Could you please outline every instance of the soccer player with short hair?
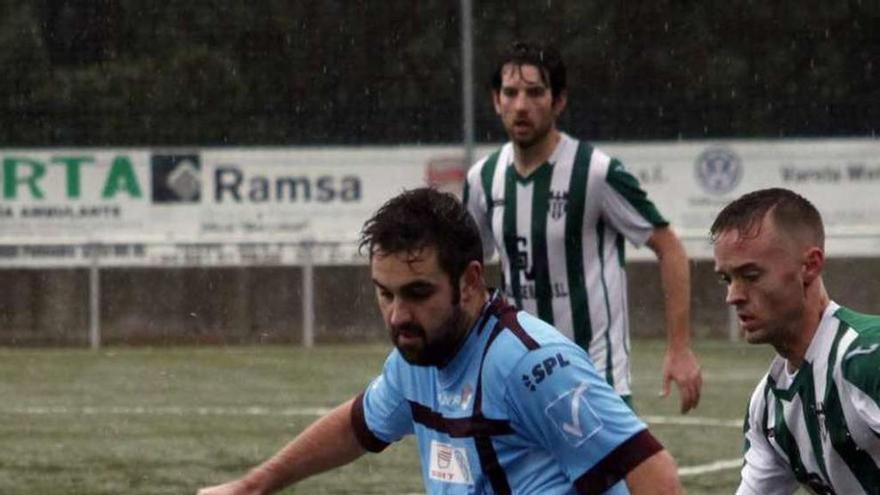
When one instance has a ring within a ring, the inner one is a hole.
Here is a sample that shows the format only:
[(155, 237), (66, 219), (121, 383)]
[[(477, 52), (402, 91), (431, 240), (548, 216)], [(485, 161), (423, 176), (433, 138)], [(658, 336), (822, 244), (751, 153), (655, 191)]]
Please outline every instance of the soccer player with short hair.
[(377, 452), (408, 434), (416, 435), (426, 491), (430, 494), (681, 494), (674, 460), (593, 367), (584, 351), (546, 323), (509, 305), (501, 294), (484, 286), (480, 233), (468, 212), (454, 196), (429, 189), (415, 189), (389, 200), (364, 226), (361, 247), (367, 247), (378, 303), (395, 348), (387, 359), (382, 373), (361, 393), (314, 423), (274, 456), (238, 480), (200, 491), (200, 495), (268, 494), (304, 478), (349, 462), (368, 451)]
[(710, 230), (714, 246), (715, 269), (727, 286), (726, 302), (734, 307), (747, 342), (771, 344), (778, 353), (752, 395), (745, 423), (745, 460), (738, 495), (794, 494), (799, 483), (819, 494), (880, 494), (880, 317), (858, 313), (831, 301), (821, 278), (825, 263), (823, 222), (818, 211), (808, 200), (788, 189), (774, 188), (751, 192), (730, 203), (719, 213)]
[(486, 260), (497, 250), (501, 258), (505, 294), (515, 305), (547, 321), (584, 348), (607, 381), (627, 401), (631, 393), (629, 353), (630, 346), (624, 249), (626, 239), (638, 247), (646, 243), (658, 257), (665, 302), (665, 319), (668, 345), (663, 367), (663, 396), (668, 395), (671, 381), (678, 383), (683, 414), (698, 405), (702, 383), (698, 362), (690, 347), (690, 286), (688, 261), (684, 247), (633, 176), (625, 170), (621, 162), (557, 129), (556, 121), (567, 105), (566, 68), (555, 48), (516, 42), (500, 59), (490, 80), (493, 104), (510, 139), (502, 148), (477, 162), (469, 171), (464, 190), (465, 203), (481, 229)]

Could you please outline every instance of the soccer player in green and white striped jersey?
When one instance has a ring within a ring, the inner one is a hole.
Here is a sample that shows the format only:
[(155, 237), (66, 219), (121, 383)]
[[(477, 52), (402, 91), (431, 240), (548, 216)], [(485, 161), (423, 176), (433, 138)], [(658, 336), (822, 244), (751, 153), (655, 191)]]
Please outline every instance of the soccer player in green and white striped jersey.
[(632, 175), (616, 160), (558, 130), (555, 122), (566, 106), (566, 69), (556, 49), (517, 42), (500, 59), (491, 82), (494, 105), (511, 141), (470, 168), (465, 185), (464, 201), (480, 227), (487, 261), (498, 250), (502, 266), (505, 292), (511, 302), (550, 323), (587, 350), (597, 368), (624, 399), (630, 396), (629, 331), (624, 253), (625, 239), (638, 246), (647, 244), (658, 256), (666, 306), (667, 350), (663, 373), (663, 394), (667, 396), (671, 380), (679, 385), (682, 413), (698, 405), (702, 381), (699, 366), (690, 346), (689, 273), (684, 247)]
[(729, 204), (719, 214), (711, 228), (717, 272), (728, 286), (726, 302), (734, 307), (748, 343), (768, 343), (779, 353), (751, 397), (745, 424), (745, 458), (738, 495), (793, 494), (800, 484), (819, 494), (880, 494), (880, 317), (856, 313), (831, 301), (821, 278), (825, 263), (824, 229), (819, 212), (804, 197), (785, 189), (775, 188), (751, 192)]

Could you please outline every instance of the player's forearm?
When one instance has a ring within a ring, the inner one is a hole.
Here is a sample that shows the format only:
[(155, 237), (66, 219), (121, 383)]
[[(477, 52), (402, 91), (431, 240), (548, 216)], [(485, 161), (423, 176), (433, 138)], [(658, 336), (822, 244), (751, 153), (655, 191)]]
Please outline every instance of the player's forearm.
[(671, 350), (689, 349), (691, 342), (690, 315), (690, 273), (687, 256), (684, 247), (674, 234), (669, 231), (656, 250), (659, 262), (661, 281), (664, 295), (666, 327), (668, 345)]
[(285, 487), (314, 475), (348, 463), (356, 459), (365, 452), (356, 439), (351, 423), (351, 409), (353, 400), (349, 400), (332, 411), (311, 425), (292, 441), (270, 459), (250, 471), (242, 481), (249, 486), (255, 488), (258, 493), (273, 493)]
[(682, 486), (678, 477), (676, 463), (670, 454), (666, 450), (658, 452), (643, 462), (627, 475), (626, 482), (630, 493), (634, 495), (676, 495), (684, 493)]

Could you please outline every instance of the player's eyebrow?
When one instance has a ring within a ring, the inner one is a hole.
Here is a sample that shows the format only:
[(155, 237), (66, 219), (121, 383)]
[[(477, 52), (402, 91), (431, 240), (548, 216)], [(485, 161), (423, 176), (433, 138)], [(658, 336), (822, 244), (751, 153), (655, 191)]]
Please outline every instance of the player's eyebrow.
[(752, 270), (762, 270), (764, 269), (754, 262), (748, 262), (741, 265), (735, 266), (728, 269), (724, 269), (723, 267), (715, 267), (714, 270), (716, 274), (733, 274), (740, 273)]
[(418, 281), (411, 284), (408, 284), (402, 287), (400, 292), (404, 297), (423, 298), (430, 296), (437, 290), (436, 284), (423, 281)]
[[(426, 290), (433, 290), (436, 288), (436, 284), (425, 280), (416, 280), (403, 285), (398, 288), (398, 292), (405, 294), (417, 292), (422, 292)], [(392, 292), (392, 290), (381, 283), (377, 279), (372, 279), (374, 285), (380, 289)]]

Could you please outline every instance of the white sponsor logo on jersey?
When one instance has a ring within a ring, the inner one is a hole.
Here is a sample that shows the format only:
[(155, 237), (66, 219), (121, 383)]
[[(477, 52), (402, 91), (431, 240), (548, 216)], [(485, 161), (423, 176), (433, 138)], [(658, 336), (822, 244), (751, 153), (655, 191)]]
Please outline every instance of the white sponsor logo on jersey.
[(466, 449), (443, 443), (432, 440), (431, 444), (430, 463), (430, 470), (429, 474), (431, 479), (449, 483), (464, 484), (468, 485), (473, 484), (473, 480), (470, 469)]
[(562, 437), (574, 447), (578, 447), (601, 430), (603, 423), (586, 399), (586, 392), (589, 386), (588, 382), (584, 381), (578, 386), (561, 395), (545, 408), (545, 413), (559, 431)]
[(453, 393), (442, 391), (438, 394), (438, 400), (441, 405), (445, 407), (461, 408), (461, 410), (465, 410), (470, 406), (471, 400), (473, 397), (473, 390), (470, 385), (465, 384), (460, 393), (452, 392)]
[(845, 355), (844, 360), (845, 361), (855, 356), (865, 354), (869, 354), (874, 352), (880, 345), (876, 343), (869, 346), (860, 346), (852, 350)]

